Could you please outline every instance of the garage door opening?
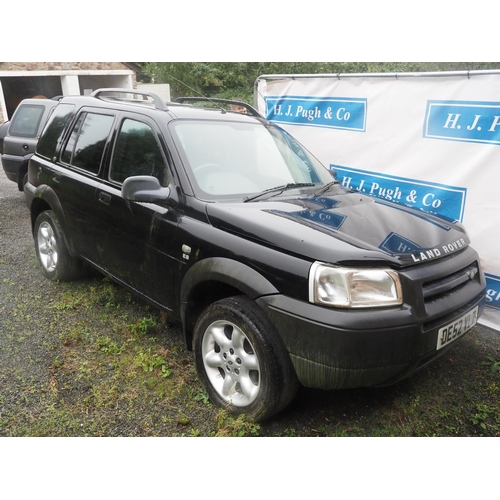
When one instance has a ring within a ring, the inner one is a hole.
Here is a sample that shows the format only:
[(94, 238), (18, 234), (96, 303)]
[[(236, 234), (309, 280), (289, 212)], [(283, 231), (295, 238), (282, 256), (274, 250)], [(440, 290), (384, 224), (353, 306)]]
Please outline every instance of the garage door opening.
[(1, 82), (6, 106), (7, 116), (5, 119), (10, 119), (18, 105), (23, 99), (36, 97), (45, 98), (51, 98), (58, 95), (62, 95), (61, 80), (59, 76), (45, 76), (43, 77), (5, 77), (1, 78)]

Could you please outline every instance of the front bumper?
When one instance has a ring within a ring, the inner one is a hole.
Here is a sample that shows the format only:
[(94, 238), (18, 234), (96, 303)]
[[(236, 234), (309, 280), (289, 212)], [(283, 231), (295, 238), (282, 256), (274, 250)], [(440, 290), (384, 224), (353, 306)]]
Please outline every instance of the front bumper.
[(445, 352), (453, 345), (436, 350), (438, 330), (476, 307), (482, 312), (486, 296), (482, 293), (450, 314), (428, 324), (416, 322), (410, 308), (406, 306), (398, 309), (341, 311), (317, 306), (280, 295), (262, 297), (258, 301), (276, 327), (289, 353), (299, 380), (304, 386), (325, 389), (334, 389), (390, 385), (408, 376)]

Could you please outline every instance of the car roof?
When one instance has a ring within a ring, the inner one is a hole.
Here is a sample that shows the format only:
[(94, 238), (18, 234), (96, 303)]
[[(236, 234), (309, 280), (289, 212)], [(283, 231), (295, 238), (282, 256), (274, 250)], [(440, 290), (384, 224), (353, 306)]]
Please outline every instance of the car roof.
[(61, 98), (61, 96), (60, 96), (49, 99), (50, 98), (31, 98), (23, 99), (19, 104), (16, 109), (16, 112), (22, 104), (23, 105), (28, 104), (44, 106), (45, 107), (52, 107), (58, 104), (58, 102)]
[[(236, 101), (221, 99), (200, 98), (195, 100), (204, 101), (205, 106), (181, 102), (166, 102), (154, 93), (148, 93), (127, 89), (99, 89), (87, 96), (66, 96), (61, 99), (60, 103), (73, 103), (81, 107), (87, 106), (108, 109), (131, 111), (158, 117), (158, 114), (165, 113), (172, 119), (198, 119), (247, 121), (264, 120), (258, 112), (249, 105)], [(223, 104), (236, 104), (243, 105), (250, 110), (249, 114), (224, 109)], [(123, 98), (119, 96), (126, 94), (141, 97), (143, 99), (133, 98)], [(206, 107), (207, 103), (213, 107)]]

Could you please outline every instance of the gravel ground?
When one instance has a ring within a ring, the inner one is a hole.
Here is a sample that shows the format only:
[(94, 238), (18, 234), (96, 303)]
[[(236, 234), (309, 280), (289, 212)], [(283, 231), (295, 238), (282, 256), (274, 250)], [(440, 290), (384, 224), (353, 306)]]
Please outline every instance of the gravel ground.
[[(11, 422), (13, 413), (21, 420), (35, 419), (40, 407), (49, 407), (51, 388), (57, 382), (54, 372), (55, 360), (63, 347), (57, 329), (48, 325), (49, 318), (46, 312), (52, 296), (61, 295), (61, 284), (51, 282), (45, 279), (37, 268), (29, 222), (29, 215), (24, 203), (24, 197), (8, 179), (0, 167), (0, 435), (13, 435), (5, 421)], [(470, 415), (474, 414), (475, 399), (469, 394), (478, 387), (487, 384), (492, 391), (498, 389), (498, 378), (485, 381), (473, 377), (483, 377), (485, 360), (490, 356), (497, 360), (500, 349), (500, 333), (478, 325), (446, 355), (424, 370), (397, 385), (389, 388), (326, 392), (301, 389), (293, 403), (282, 413), (261, 426), (260, 436), (299, 436), (330, 435), (334, 431), (341, 434), (376, 435), (377, 425), (398, 411), (398, 397), (414, 403), (414, 410), (400, 410), (401, 435), (418, 435), (426, 431), (404, 424), (408, 418), (423, 419), (438, 396), (446, 393), (450, 406), (441, 413), (451, 412), (454, 405), (462, 405)], [(110, 427), (115, 435), (170, 435), (171, 430), (162, 430), (158, 426), (151, 430), (124, 421), (124, 428)], [(458, 435), (474, 435), (478, 426), (473, 427), (468, 416), (460, 418), (460, 425), (455, 422)], [(198, 429), (203, 429), (203, 418), (207, 422), (214, 417), (215, 411), (202, 409)], [(189, 367), (192, 363), (192, 353), (185, 353), (181, 363)], [(200, 435), (209, 435), (214, 423), (209, 428)], [(180, 336), (174, 332), (175, 342), (181, 343)], [(158, 403), (158, 411), (168, 411)], [(421, 411), (412, 418), (412, 411)], [(89, 388), (81, 387), (82, 393)]]

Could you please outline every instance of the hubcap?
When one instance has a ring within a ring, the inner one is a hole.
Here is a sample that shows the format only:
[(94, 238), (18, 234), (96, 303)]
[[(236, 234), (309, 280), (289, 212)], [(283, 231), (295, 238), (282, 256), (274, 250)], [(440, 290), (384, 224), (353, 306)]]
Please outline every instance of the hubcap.
[(54, 232), (52, 226), (46, 222), (42, 222), (39, 227), (37, 237), (39, 258), (44, 269), (49, 272), (53, 272), (56, 268), (58, 260), (58, 250)]
[(202, 346), (202, 353), (205, 370), (212, 385), (222, 399), (232, 405), (242, 407), (251, 404), (256, 398), (260, 389), (260, 368), (258, 359), (254, 349), (247, 337), (236, 325), (226, 321), (216, 321), (209, 326), (204, 334)]

